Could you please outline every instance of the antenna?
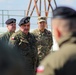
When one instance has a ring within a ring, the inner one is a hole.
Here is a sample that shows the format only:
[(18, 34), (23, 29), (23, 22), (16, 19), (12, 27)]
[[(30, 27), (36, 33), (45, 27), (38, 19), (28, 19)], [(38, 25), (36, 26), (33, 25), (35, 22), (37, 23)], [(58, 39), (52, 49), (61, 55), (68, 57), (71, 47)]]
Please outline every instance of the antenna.
[[(44, 3), (44, 12), (46, 17), (48, 17), (50, 7), (53, 13), (53, 8), (51, 2), (52, 0), (30, 0), (27, 11), (26, 12), (26, 16), (30, 16), (31, 17), (33, 13), (34, 9), (36, 9), (37, 16), (41, 16), (41, 12), (42, 12), (41, 8), (42, 6), (41, 7), (43, 1)], [(34, 5), (32, 9), (30, 10), (32, 10), (30, 14), (29, 13), (31, 5), (33, 2), (34, 1)], [(54, 0), (54, 3), (57, 9), (57, 7), (56, 0)], [(38, 7), (37, 3), (38, 4), (39, 3), (39, 9)], [(45, 4), (48, 2), (48, 5)], [(39, 1), (40, 2), (38, 2), (38, 1)], [(47, 9), (46, 10), (46, 8), (47, 8)]]
[[(41, 6), (42, 8), (42, 3), (44, 3), (44, 8), (43, 6), (44, 10), (45, 15), (44, 15), (47, 19), (48, 17), (49, 11), (51, 8), (53, 14), (53, 11), (52, 0), (30, 0), (27, 11), (26, 12), (26, 16), (30, 16), (31, 17), (35, 9), (36, 9), (37, 16), (41, 16), (42, 11)], [(31, 6), (32, 2), (34, 5), (33, 8), (32, 8), (30, 13), (29, 13)], [(56, 8), (57, 8), (56, 0), (53, 0)], [(39, 8), (38, 6), (39, 4)], [(48, 27), (47, 25), (46, 27)], [(33, 2), (34, 2), (35, 3), (33, 3)]]

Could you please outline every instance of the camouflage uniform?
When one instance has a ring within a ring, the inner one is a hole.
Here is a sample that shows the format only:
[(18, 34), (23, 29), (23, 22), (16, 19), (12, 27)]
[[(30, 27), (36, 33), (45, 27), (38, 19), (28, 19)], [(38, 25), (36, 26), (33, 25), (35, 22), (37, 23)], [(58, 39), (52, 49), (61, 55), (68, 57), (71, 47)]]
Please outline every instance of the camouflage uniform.
[(37, 54), (37, 50), (35, 44), (36, 41), (34, 36), (32, 34), (28, 33), (28, 35), (24, 34), (23, 32), (19, 30), (20, 31), (18, 31), (12, 35), (12, 37), (10, 39), (10, 43), (14, 49), (15, 46), (16, 48), (17, 46), (18, 50), (24, 59), (25, 65), (25, 67), (26, 75), (34, 75), (35, 74), (36, 64)]
[[(76, 74), (75, 69), (76, 71), (76, 68), (73, 67), (76, 67), (74, 63), (74, 66), (71, 62), (72, 62), (74, 58), (76, 60), (75, 56), (76, 58), (76, 33), (73, 34), (71, 34), (63, 38), (59, 41), (60, 50), (52, 54), (50, 54), (45, 58), (46, 59), (42, 61), (40, 66), (38, 68), (37, 73), (38, 71), (37, 75), (67, 75), (65, 74), (70, 75), (75, 75)], [(66, 65), (68, 62), (70, 58), (71, 60), (70, 59), (70, 64), (68, 64), (67, 68)], [(74, 71), (75, 74), (73, 74)]]
[(33, 31), (34, 36), (35, 35), (37, 42), (37, 46), (39, 58), (40, 62), (48, 53), (50, 53), (51, 48), (53, 44), (52, 33), (46, 29), (45, 28), (44, 32), (41, 32), (37, 29)]
[(8, 31), (5, 33), (0, 35), (0, 40), (5, 41), (7, 44), (9, 41), (10, 36), (14, 33), (12, 32), (8, 32)]

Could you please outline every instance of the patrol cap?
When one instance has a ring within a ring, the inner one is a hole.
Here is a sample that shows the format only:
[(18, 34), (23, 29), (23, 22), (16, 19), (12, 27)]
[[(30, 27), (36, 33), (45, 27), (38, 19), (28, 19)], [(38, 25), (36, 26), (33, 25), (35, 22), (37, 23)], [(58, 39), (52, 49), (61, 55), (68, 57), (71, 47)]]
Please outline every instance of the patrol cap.
[(19, 23), (19, 27), (20, 26), (24, 24), (28, 24), (26, 23), (30, 22), (30, 17), (25, 17), (21, 19)]
[(9, 19), (5, 22), (7, 25), (12, 23), (16, 23), (16, 19), (15, 18), (11, 18)]
[(65, 19), (76, 18), (76, 11), (73, 9), (68, 7), (62, 6), (61, 7), (57, 7), (53, 12), (53, 18), (64, 18)]
[(39, 16), (38, 18), (38, 22), (46, 22), (46, 17)]

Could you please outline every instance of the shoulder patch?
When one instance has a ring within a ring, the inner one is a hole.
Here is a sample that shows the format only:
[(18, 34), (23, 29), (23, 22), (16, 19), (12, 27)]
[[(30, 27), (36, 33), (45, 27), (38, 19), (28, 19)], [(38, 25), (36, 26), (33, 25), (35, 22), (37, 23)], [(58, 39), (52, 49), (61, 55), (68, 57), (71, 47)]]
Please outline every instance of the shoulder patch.
[(15, 40), (15, 37), (11, 37), (11, 40)]
[(40, 73), (44, 72), (44, 65), (43, 67), (42, 65), (37, 68), (37, 73)]

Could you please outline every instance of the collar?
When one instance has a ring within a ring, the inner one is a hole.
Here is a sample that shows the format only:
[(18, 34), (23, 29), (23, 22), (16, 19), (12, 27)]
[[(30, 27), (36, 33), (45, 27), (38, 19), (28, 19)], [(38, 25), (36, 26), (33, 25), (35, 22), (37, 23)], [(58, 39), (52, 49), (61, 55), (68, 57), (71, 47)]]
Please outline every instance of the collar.
[(27, 37), (27, 36), (31, 34), (29, 32), (27, 35), (20, 30), (19, 31), (22, 37)]
[(60, 47), (65, 43), (69, 42), (70, 43), (75, 43), (76, 41), (76, 32), (72, 32), (74, 33), (69, 33), (67, 36), (63, 37), (58, 41), (59, 47)]
[(8, 34), (11, 35), (16, 32), (11, 32), (7, 31)]
[(46, 29), (45, 28), (43, 32), (41, 32), (38, 28), (37, 30), (38, 34), (46, 33)]

